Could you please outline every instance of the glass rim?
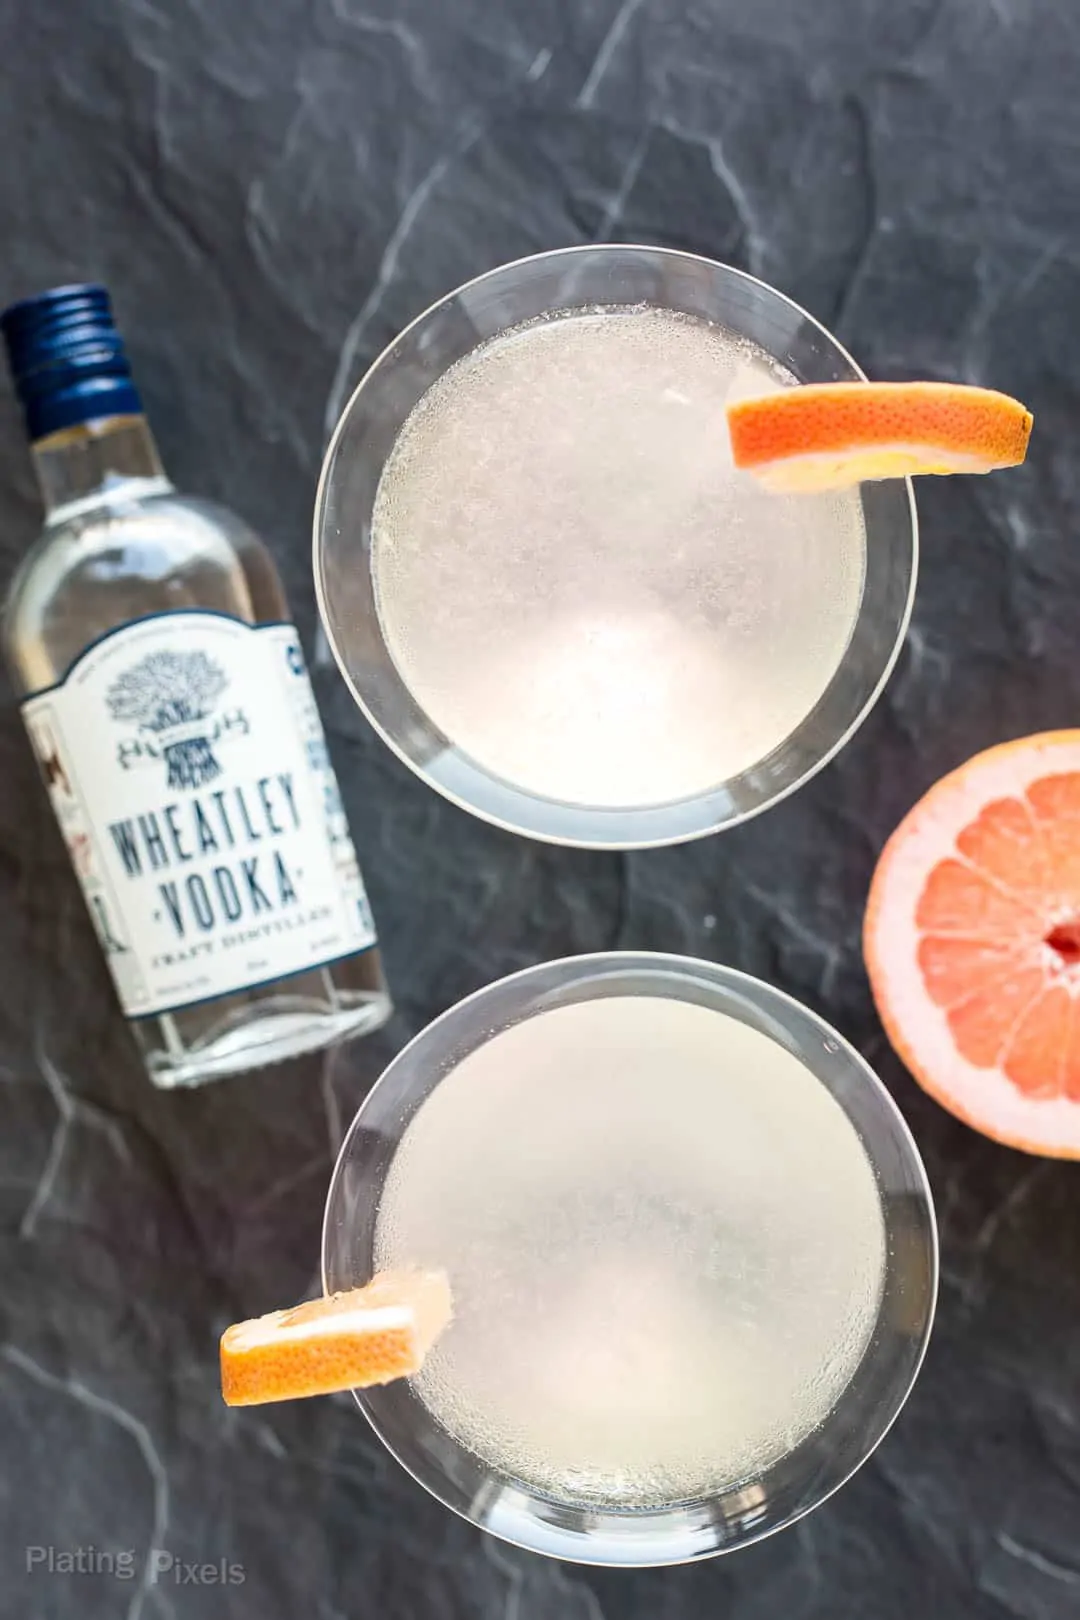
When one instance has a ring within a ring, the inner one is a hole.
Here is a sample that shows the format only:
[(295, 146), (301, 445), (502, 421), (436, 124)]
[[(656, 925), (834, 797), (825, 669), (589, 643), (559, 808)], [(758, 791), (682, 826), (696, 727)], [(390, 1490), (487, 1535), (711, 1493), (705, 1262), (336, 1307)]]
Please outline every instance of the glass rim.
[[(336, 629), (323, 570), (324, 520), (337, 457), (357, 403), (400, 348), (438, 312), (463, 297), (525, 269), (554, 261), (641, 254), (652, 258), (699, 265), (756, 290), (764, 298), (782, 305), (819, 334), (862, 383), (870, 380), (853, 356), (825, 325), (794, 299), (752, 273), (701, 254), (643, 243), (599, 243), (547, 249), (490, 267), (432, 300), (383, 346), (350, 392), (325, 449), (316, 490), (313, 516), (312, 565), (318, 617), (337, 668), (359, 710), (385, 745), (413, 774), (459, 809), (503, 831), (551, 845), (613, 851), (672, 847), (739, 826), (790, 797), (835, 759), (865, 722), (891, 678), (905, 641), (914, 606), (920, 554), (918, 513), (911, 478), (889, 480), (904, 485), (909, 540), (907, 589), (888, 653), (858, 708), (829, 746), (793, 775), (791, 780), (751, 805), (712, 815), (705, 809), (764, 762), (759, 760), (737, 775), (697, 793), (671, 802), (613, 808), (575, 805), (548, 799), (496, 777), (450, 738), (445, 739), (448, 751), (468, 763), (469, 771), (499, 785), (515, 804), (544, 806), (590, 822), (605, 820), (649, 823), (676, 809), (702, 806), (700, 819), (679, 830), (646, 831), (634, 836), (594, 834), (574, 836), (536, 824), (524, 826), (509, 812), (482, 805), (417, 761), (373, 709), (353, 675)], [(784, 742), (790, 742), (806, 725), (845, 669), (851, 646), (850, 639), (824, 691)], [(424, 710), (396, 665), (379, 623), (379, 633), (400, 685), (423, 714)], [(853, 636), (864, 610), (861, 600), (852, 627)], [(867, 532), (867, 549), (874, 542)]]
[[(545, 1504), (602, 1524), (606, 1556), (598, 1556), (584, 1531), (568, 1532), (553, 1519), (543, 1531), (544, 1515), (525, 1510), (512, 1529), (487, 1517), (484, 1485), (478, 1487), (471, 1502), (455, 1499), (449, 1483), (416, 1465), (375, 1409), (381, 1390), (352, 1391), (354, 1399), (382, 1445), (419, 1486), (463, 1520), (509, 1544), (568, 1562), (626, 1568), (666, 1567), (736, 1551), (790, 1527), (841, 1489), (872, 1455), (902, 1413), (923, 1365), (936, 1314), (940, 1276), (939, 1236), (931, 1187), (915, 1137), (891, 1094), (864, 1056), (820, 1015), (788, 993), (740, 969), (679, 954), (625, 950), (581, 954), (534, 964), (484, 985), (446, 1009), (409, 1039), (363, 1098), (343, 1138), (328, 1186), (321, 1231), (320, 1278), (326, 1296), (334, 1291), (332, 1274), (335, 1244), (341, 1242), (338, 1203), (355, 1144), (368, 1119), (418, 1052), (431, 1048), (422, 1076), (410, 1083), (395, 1104), (396, 1125), (387, 1162), (365, 1191), (370, 1213), (377, 1211), (389, 1166), (416, 1111), (467, 1054), (510, 1028), (548, 1010), (530, 1003), (529, 993), (564, 975), (569, 989), (616, 982), (634, 974), (668, 980), (678, 1000), (678, 985), (706, 985), (729, 992), (734, 1002), (748, 1007), (763, 1002), (762, 1020), (771, 1012), (794, 1045), (788, 1048), (809, 1068), (791, 1024), (805, 1022), (868, 1088), (900, 1154), (924, 1221), (925, 1299), (901, 1378), (837, 1475), (776, 1521), (737, 1534), (729, 1540), (688, 1545), (689, 1527), (671, 1527), (672, 1518), (695, 1504), (673, 1503), (654, 1508), (618, 1508), (599, 1504), (574, 1507), (526, 1483), (498, 1474), (445, 1430), (441, 1431), (451, 1450), (470, 1459), (489, 1492), (516, 1494), (532, 1508)], [(883, 1322), (886, 1300), (885, 1279), (877, 1319), (858, 1366), (819, 1426), (757, 1476), (761, 1480), (844, 1415), (857, 1380), (880, 1353), (880, 1340), (898, 1331)], [(450, 1033), (498, 993), (516, 992), (516, 1012), (497, 1021), (484, 1020), (482, 1037), (463, 1046), (453, 1042)], [(845, 1101), (812, 1067), (858, 1136), (877, 1181), (880, 1170), (880, 1146), (867, 1141)], [(659, 1555), (634, 1556), (629, 1531), (646, 1529), (679, 1545)], [(701, 1509), (754, 1486), (755, 1479), (697, 1498)], [(537, 1532), (532, 1539), (513, 1532), (524, 1523)], [(882, 1213), (887, 1239), (891, 1236), (882, 1187)], [(428, 1426), (440, 1427), (414, 1396)], [(630, 1557), (618, 1551), (620, 1531), (626, 1538)]]

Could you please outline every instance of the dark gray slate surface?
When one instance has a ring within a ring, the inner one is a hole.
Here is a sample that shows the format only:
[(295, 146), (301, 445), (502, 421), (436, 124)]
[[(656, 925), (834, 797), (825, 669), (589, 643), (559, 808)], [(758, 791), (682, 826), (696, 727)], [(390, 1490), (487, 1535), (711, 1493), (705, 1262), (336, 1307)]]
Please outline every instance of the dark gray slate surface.
[[(534, 848), (469, 821), (410, 778), (371, 736), (329, 667), (317, 677), (400, 1008), (393, 1028), (322, 1069), (313, 1061), (179, 1097), (153, 1094), (129, 1048), (39, 791), (9, 693), (0, 725), (0, 1608), (2, 1616), (398, 1620), (1055, 1620), (1080, 1613), (1080, 1169), (1012, 1154), (974, 1136), (923, 1097), (884, 1045), (859, 961), (859, 916), (876, 850), (923, 786), (982, 745), (1080, 719), (1080, 453), (1080, 10), (1065, 0), (279, 0), (2, 0), (0, 21), (0, 299), (64, 279), (101, 276), (112, 285), (166, 459), (180, 485), (227, 500), (264, 529), (284, 567), (303, 632), (315, 635), (307, 534), (323, 435), (364, 364), (406, 318), (465, 276), (528, 250), (595, 239), (643, 239), (709, 252), (759, 272), (824, 318), (876, 376), (961, 376), (1021, 393), (1039, 421), (1028, 467), (990, 480), (928, 483), (920, 492), (926, 552), (914, 629), (887, 697), (842, 758), (793, 800), (720, 841), (624, 859)], [(897, 1429), (847, 1490), (795, 1530), (745, 1554), (682, 1570), (624, 1575), (567, 1569), (502, 1548), (440, 1511), (381, 1453), (347, 1399), (230, 1415), (216, 1394), (216, 1338), (224, 1324), (312, 1289), (323, 1189), (343, 1120), (404, 1037), (467, 990), (536, 959), (617, 944), (699, 953), (758, 972), (825, 1012), (878, 1066), (920, 1139), (941, 1206), (944, 1272), (940, 1321), (922, 1381)], [(0, 398), (0, 516), (5, 574), (36, 530), (36, 499), (8, 394)], [(136, 1580), (24, 1571), (28, 1545), (134, 1551)], [(241, 1564), (244, 1585), (143, 1584), (149, 1544), (181, 1560)]]

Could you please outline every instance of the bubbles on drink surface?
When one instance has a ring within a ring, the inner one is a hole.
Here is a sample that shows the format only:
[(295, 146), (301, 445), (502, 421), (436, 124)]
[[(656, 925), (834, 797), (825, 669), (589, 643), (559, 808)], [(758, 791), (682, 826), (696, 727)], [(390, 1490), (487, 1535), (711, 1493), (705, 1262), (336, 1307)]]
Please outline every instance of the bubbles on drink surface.
[(440, 729), (492, 774), (542, 797), (601, 808), (663, 803), (705, 792), (751, 767), (787, 739), (818, 701), (839, 665), (857, 615), (862, 587), (865, 537), (858, 491), (809, 496), (771, 496), (733, 468), (724, 411), (729, 399), (779, 388), (795, 380), (746, 339), (689, 315), (640, 307), (571, 312), (516, 328), (475, 349), (434, 384), (407, 420), (382, 474), (373, 517), (372, 563), (379, 616), (391, 653), (413, 695)]
[(753, 1477), (818, 1426), (849, 1382), (873, 1332), (884, 1275), (884, 1229), (875, 1176), (856, 1132), (821, 1083), (786, 1049), (729, 1016), (689, 1003), (652, 997), (613, 997), (548, 1011), (497, 1035), (462, 1061), (421, 1106), (393, 1159), (377, 1217), (376, 1266), (425, 1266), (446, 1270), (455, 1296), (455, 1318), (413, 1385), (435, 1418), (491, 1468), (566, 1500), (645, 1506), (700, 1496)]

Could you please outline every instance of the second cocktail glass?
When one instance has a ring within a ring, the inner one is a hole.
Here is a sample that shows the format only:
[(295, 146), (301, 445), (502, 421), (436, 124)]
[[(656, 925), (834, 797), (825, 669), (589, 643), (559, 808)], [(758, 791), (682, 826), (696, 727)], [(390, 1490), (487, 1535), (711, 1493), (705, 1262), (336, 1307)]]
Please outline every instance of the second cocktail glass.
[(631, 848), (677, 843), (733, 825), (789, 794), (832, 757), (864, 718), (885, 683), (906, 629), (915, 580), (917, 541), (911, 486), (898, 480), (831, 495), (771, 496), (731, 466), (723, 407), (733, 398), (803, 382), (861, 381), (857, 364), (807, 312), (751, 276), (692, 255), (645, 247), (603, 246), (546, 253), (487, 273), (430, 307), (384, 352), (355, 391), (328, 449), (316, 503), (315, 570), (320, 609), (333, 651), (353, 695), (382, 738), (432, 787), (479, 817), (536, 839), (590, 847)]
[(380, 1269), (445, 1269), (454, 1294), (455, 1317), (417, 1378), (356, 1392), (377, 1434), (415, 1478), (450, 1508), (498, 1537), (559, 1558), (611, 1565), (669, 1564), (733, 1550), (789, 1525), (836, 1490), (877, 1446), (904, 1402), (922, 1360), (934, 1309), (938, 1265), (933, 1210), (920, 1157), (894, 1103), (863, 1060), (826, 1023), (779, 991), (715, 963), (649, 953), (612, 953), (541, 964), (486, 987), (439, 1017), (398, 1055), (363, 1103), (340, 1151), (325, 1209), (322, 1264), (327, 1293), (362, 1285)]

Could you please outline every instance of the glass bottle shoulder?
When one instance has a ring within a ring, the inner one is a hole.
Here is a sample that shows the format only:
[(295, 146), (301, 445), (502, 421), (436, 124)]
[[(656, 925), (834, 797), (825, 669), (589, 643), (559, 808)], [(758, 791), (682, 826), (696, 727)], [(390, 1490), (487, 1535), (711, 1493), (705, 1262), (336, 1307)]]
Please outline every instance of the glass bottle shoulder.
[(252, 622), (285, 616), (275, 568), (263, 544), (239, 517), (210, 501), (178, 494), (163, 480), (155, 481), (155, 493), (146, 493), (143, 481), (131, 481), (140, 488), (117, 489), (95, 503), (78, 503), (55, 514), (31, 549), (12, 582), (4, 610), (3, 629), (6, 657), (24, 694), (60, 680), (83, 648), (117, 626), (150, 615), (185, 609), (225, 612)]

